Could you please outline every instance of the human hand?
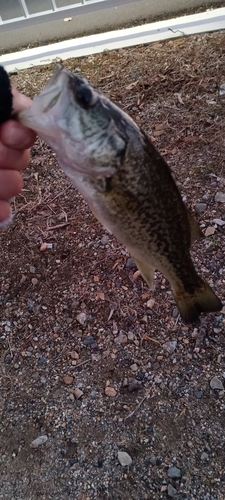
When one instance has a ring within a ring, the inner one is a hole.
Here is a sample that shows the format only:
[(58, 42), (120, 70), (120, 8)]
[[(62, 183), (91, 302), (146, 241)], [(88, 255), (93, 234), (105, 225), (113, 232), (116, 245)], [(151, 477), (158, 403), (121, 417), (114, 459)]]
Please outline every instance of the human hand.
[[(33, 144), (35, 140), (35, 133), (15, 120), (11, 119), (0, 126), (0, 228), (6, 227), (11, 219), (11, 209), (8, 200), (17, 195), (21, 191), (23, 184), (22, 177), (20, 173), (28, 164), (30, 159), (30, 153), (29, 149)], [(29, 98), (21, 94), (14, 88), (12, 88), (13, 98), (13, 114), (29, 107), (32, 102)]]

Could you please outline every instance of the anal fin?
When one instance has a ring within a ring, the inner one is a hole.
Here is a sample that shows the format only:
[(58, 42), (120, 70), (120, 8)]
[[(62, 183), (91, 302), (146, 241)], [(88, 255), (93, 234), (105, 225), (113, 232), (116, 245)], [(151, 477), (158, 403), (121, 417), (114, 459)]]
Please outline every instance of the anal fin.
[(191, 235), (191, 244), (192, 244), (197, 240), (198, 240), (204, 237), (204, 236), (200, 228), (198, 223), (190, 212), (187, 209), (187, 212), (189, 223)]
[(142, 276), (146, 282), (153, 291), (154, 288), (154, 276), (155, 268), (148, 263), (138, 260), (140, 259), (134, 258), (135, 261), (138, 268), (141, 273)]

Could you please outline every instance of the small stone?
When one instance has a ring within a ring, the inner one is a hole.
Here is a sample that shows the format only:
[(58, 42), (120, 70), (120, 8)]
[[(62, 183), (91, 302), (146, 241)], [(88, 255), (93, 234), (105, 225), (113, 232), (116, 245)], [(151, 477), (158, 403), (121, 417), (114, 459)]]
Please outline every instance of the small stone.
[(82, 341), (85, 346), (89, 346), (96, 343), (96, 341), (94, 337), (90, 335), (91, 336), (85, 337), (84, 337)]
[(215, 200), (216, 202), (225, 203), (225, 193), (221, 192), (217, 192), (215, 196)]
[(181, 470), (178, 468), (174, 466), (168, 469), (168, 477), (172, 479), (180, 479), (181, 477)]
[(83, 396), (84, 392), (77, 387), (73, 390), (73, 394), (75, 395), (76, 399), (79, 399)]
[(42, 243), (40, 249), (41, 252), (45, 251), (47, 248), (47, 243)]
[(128, 258), (126, 262), (125, 268), (126, 267), (128, 269), (136, 269), (137, 267), (135, 262), (132, 258)]
[(133, 372), (134, 372), (138, 371), (138, 367), (136, 363), (135, 363), (131, 365), (130, 368)]
[(163, 485), (162, 484), (161, 489), (160, 491), (163, 493), (166, 492), (168, 488), (167, 489), (167, 485)]
[(71, 385), (73, 382), (73, 377), (68, 375), (65, 375), (63, 378), (64, 383), (67, 385)]
[(155, 303), (155, 299), (153, 298), (152, 298), (148, 300), (146, 304), (148, 309), (152, 309)]
[(45, 385), (44, 384), (46, 383), (47, 379), (46, 378), (42, 376), (40, 379), (41, 384)]
[(177, 493), (177, 490), (170, 484), (169, 483), (167, 490), (168, 496), (172, 498), (176, 497)]
[(221, 219), (213, 219), (213, 223), (218, 224), (216, 225), (221, 226), (225, 225), (225, 221)]
[(79, 323), (79, 324), (83, 326), (87, 320), (87, 316), (86, 313), (82, 312), (78, 314), (77, 314), (76, 318)]
[(102, 245), (106, 245), (109, 241), (109, 236), (107, 235), (103, 235), (103, 237), (101, 239), (101, 243)]
[(221, 96), (225, 95), (225, 84), (221, 84), (220, 87), (219, 91), (219, 95)]
[(128, 453), (122, 451), (118, 451), (117, 457), (118, 455), (118, 460), (121, 466), (123, 467), (127, 466), (128, 468), (132, 463), (132, 459)]
[(133, 341), (134, 339), (134, 333), (132, 332), (128, 332), (127, 337), (129, 341)]
[(73, 393), (72, 393), (68, 395), (70, 396), (69, 397), (70, 401), (74, 402), (75, 398)]
[(200, 214), (206, 211), (207, 209), (207, 204), (205, 203), (196, 203), (195, 208), (196, 212)]
[(52, 395), (53, 400), (54, 399), (58, 399), (62, 397), (64, 395), (65, 391), (63, 388), (60, 388), (56, 389)]
[(142, 385), (141, 381), (137, 380), (138, 379), (129, 378), (128, 385), (128, 391), (131, 392), (139, 390), (141, 387), (142, 389)]
[(71, 358), (75, 360), (79, 359), (79, 354), (75, 351), (74, 351), (70, 352), (70, 354)]
[(169, 341), (163, 344), (163, 348), (170, 354), (172, 354), (175, 350), (177, 346), (177, 341), (175, 340), (173, 341)]
[(151, 465), (155, 466), (157, 463), (157, 457), (154, 455), (153, 454), (150, 458), (150, 461)]
[(222, 383), (220, 379), (215, 376), (211, 379), (210, 384), (211, 389), (216, 390), (223, 390), (224, 388)]
[(11, 354), (7, 354), (5, 357), (5, 363), (10, 363), (12, 361), (13, 357)]
[(46, 364), (47, 360), (45, 356), (42, 356), (42, 357), (38, 359), (37, 364), (40, 366), (44, 366), (42, 365)]
[(114, 388), (109, 386), (108, 385), (105, 389), (105, 392), (106, 396), (111, 397), (115, 397), (117, 393), (116, 392)]
[(30, 446), (33, 448), (37, 448), (47, 442), (48, 438), (46, 435), (41, 435), (43, 436), (40, 436), (33, 441)]
[(202, 453), (200, 459), (201, 457), (201, 461), (207, 461), (209, 459), (209, 455), (205, 452)]
[(128, 340), (126, 335), (122, 333), (119, 333), (119, 334), (114, 340), (115, 343), (118, 344), (123, 345), (127, 344), (127, 342)]
[(32, 281), (33, 286), (36, 286), (38, 282), (38, 279), (36, 278), (32, 278), (31, 283)]
[(195, 395), (197, 399), (201, 399), (203, 395), (203, 391), (201, 390), (196, 389), (195, 391), (194, 389), (194, 395)]
[(30, 271), (30, 273), (34, 274), (36, 272), (36, 268), (35, 267), (31, 265), (29, 269)]
[(216, 230), (215, 227), (211, 226), (210, 226), (206, 228), (205, 232), (205, 236), (208, 237), (214, 234)]

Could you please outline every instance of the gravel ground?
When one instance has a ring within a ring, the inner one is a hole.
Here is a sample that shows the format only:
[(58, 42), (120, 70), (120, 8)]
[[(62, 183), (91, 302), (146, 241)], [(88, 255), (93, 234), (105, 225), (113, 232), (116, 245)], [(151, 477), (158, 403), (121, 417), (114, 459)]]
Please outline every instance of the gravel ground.
[[(39, 139), (32, 150), (32, 160), (24, 175), (24, 190), (14, 203), (15, 218), (12, 225), (1, 233), (0, 343), (1, 347), (1, 410), (0, 437), (1, 445), (0, 498), (6, 500), (64, 500), (68, 499), (85, 500), (156, 500), (170, 498), (192, 500), (222, 500), (225, 496), (225, 370), (224, 347), (225, 306), (220, 314), (203, 316), (196, 325), (188, 326), (181, 321), (167, 282), (157, 272), (153, 294), (137, 273), (134, 263), (125, 249), (97, 223), (83, 199), (65, 178), (57, 166), (55, 154)], [(64, 64), (70, 69), (83, 74), (100, 87), (144, 128), (171, 166), (188, 207), (194, 212), (206, 236), (204, 240), (195, 244), (192, 253), (197, 268), (224, 301), (225, 277), (225, 168), (224, 156), (225, 97), (222, 86), (225, 82), (225, 33), (215, 33), (100, 54), (79, 60), (69, 60)], [(19, 72), (11, 78), (14, 84), (31, 97), (40, 90), (53, 71), (52, 65)]]

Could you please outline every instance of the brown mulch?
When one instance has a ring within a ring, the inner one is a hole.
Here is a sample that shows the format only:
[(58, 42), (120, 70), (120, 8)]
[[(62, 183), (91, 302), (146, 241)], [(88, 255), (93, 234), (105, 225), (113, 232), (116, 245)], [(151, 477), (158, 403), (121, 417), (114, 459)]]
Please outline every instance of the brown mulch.
[[(224, 341), (225, 308), (221, 314), (204, 316), (197, 325), (188, 327), (182, 323), (166, 282), (157, 272), (154, 295), (129, 266), (129, 255), (124, 247), (104, 230), (95, 219), (84, 201), (58, 168), (55, 154), (39, 139), (32, 150), (32, 160), (24, 175), (24, 189), (14, 202), (14, 223), (1, 234), (1, 315), (0, 328), (2, 356), (2, 444), (1, 498), (8, 499), (112, 499), (156, 499), (167, 498), (169, 484), (178, 491), (176, 498), (191, 500), (222, 500), (225, 494), (224, 457), (224, 390), (211, 390), (209, 383), (214, 375), (223, 383), (225, 376)], [(176, 40), (109, 52), (64, 62), (68, 69), (82, 74), (101, 89), (136, 121), (149, 135), (171, 166), (187, 205), (194, 212), (198, 203), (206, 203), (204, 212), (196, 214), (202, 229), (213, 228), (211, 235), (193, 247), (193, 256), (197, 268), (224, 301), (225, 295), (225, 227), (215, 223), (215, 219), (225, 220), (225, 204), (214, 201), (216, 192), (225, 192), (225, 95), (221, 95), (220, 88), (225, 82), (225, 32), (180, 38)], [(40, 91), (53, 72), (53, 65), (21, 71), (11, 79), (19, 90), (32, 97)], [(127, 451), (134, 461), (129, 469), (123, 469), (117, 459), (117, 450)], [(48, 436), (47, 444), (35, 450), (30, 448), (31, 441), (43, 434)], [(168, 479), (167, 471), (172, 464), (180, 469), (182, 478)], [(107, 386), (115, 389), (116, 395), (109, 398), (104, 391)], [(83, 391), (82, 399), (75, 399), (75, 387)]]

